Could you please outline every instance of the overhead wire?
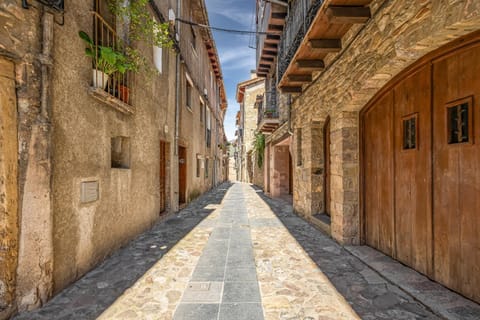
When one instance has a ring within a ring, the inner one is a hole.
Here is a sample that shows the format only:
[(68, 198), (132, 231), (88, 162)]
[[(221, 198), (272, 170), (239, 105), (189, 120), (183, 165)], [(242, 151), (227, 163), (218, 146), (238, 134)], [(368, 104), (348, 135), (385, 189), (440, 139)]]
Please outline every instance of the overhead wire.
[(251, 34), (260, 35), (267, 35), (267, 32), (250, 31), (246, 30), (240, 30), (223, 28), (215, 27), (203, 24), (197, 23), (179, 18), (176, 18), (177, 21), (188, 25), (200, 27), (222, 32), (232, 33), (246, 35), (253, 35)]

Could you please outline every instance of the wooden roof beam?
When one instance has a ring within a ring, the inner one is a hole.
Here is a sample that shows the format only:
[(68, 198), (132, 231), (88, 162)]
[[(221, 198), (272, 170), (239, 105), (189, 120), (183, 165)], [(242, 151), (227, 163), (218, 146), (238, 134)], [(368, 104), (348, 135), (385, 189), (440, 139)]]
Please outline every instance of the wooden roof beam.
[(281, 35), (283, 31), (283, 25), (269, 24), (268, 27), (267, 32), (270, 33)]
[(268, 57), (262, 55), (261, 59), (260, 60), (266, 63), (269, 63), (270, 64), (274, 62), (274, 58)]
[(307, 83), (312, 81), (312, 75), (310, 74), (291, 74), (287, 76), (287, 77), (290, 82), (303, 82)]
[(284, 87), (280, 87), (280, 89), (282, 92), (283, 93), (302, 93), (302, 87), (300, 86), (282, 86)]
[(270, 57), (274, 57), (278, 54), (277, 53), (276, 51), (265, 50), (265, 48), (262, 52), (262, 56)]
[(325, 67), (324, 61), (322, 60), (296, 60), (296, 64), (298, 68), (308, 69), (323, 70)]
[(267, 34), (266, 36), (266, 40), (276, 41), (280, 41), (280, 35), (272, 34)]
[(268, 69), (269, 70), (271, 66), (272, 65), (264, 64), (259, 64), (259, 68), (262, 69), (263, 68), (264, 69)]
[(367, 22), (371, 17), (370, 7), (350, 6), (329, 6), (326, 11), (326, 15), (328, 18), (330, 23), (335, 24), (362, 24)]
[(271, 18), (275, 20), (285, 20), (286, 16), (287, 16), (287, 12), (274, 12), (271, 14)]
[(320, 52), (325, 53), (339, 52), (342, 48), (342, 46), (341, 39), (310, 39), (308, 43), (310, 47), (316, 51)]

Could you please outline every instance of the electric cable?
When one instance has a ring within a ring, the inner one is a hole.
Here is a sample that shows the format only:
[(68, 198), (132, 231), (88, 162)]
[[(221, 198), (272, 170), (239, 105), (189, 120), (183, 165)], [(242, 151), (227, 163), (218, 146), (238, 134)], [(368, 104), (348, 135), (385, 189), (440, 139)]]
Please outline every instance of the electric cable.
[(203, 28), (205, 28), (217, 31), (231, 33), (246, 35), (250, 35), (254, 34), (259, 35), (267, 35), (267, 32), (262, 32), (252, 31), (242, 30), (228, 29), (224, 28), (214, 27), (207, 25), (196, 23), (191, 21), (185, 20), (178, 18), (176, 18), (176, 20), (182, 23)]

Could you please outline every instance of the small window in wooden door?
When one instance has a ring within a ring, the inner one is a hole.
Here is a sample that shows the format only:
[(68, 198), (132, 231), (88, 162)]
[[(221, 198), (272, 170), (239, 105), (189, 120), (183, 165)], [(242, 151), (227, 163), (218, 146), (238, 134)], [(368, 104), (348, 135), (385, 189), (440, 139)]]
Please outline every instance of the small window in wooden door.
[(417, 125), (418, 113), (411, 115), (407, 116), (402, 119), (403, 127), (403, 150), (416, 150), (418, 147), (418, 123)]
[(472, 98), (470, 97), (465, 99), (460, 100), (447, 104), (447, 134), (448, 144), (453, 145), (451, 144), (473, 143), (472, 130)]

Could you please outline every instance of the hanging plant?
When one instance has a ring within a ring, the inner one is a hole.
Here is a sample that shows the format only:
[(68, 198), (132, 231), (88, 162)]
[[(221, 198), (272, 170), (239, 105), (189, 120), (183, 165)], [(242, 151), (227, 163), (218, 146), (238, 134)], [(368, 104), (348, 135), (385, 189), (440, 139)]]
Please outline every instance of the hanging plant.
[(254, 146), (254, 151), (256, 152), (257, 156), (257, 164), (260, 169), (263, 165), (264, 156), (265, 144), (265, 138), (264, 134), (260, 133), (256, 133), (255, 135)]
[[(117, 18), (118, 23), (124, 26), (125, 30), (128, 30), (128, 42), (133, 41), (142, 41), (157, 47), (169, 48), (173, 46), (174, 42), (170, 34), (170, 26), (168, 22), (159, 22), (151, 16), (148, 6), (149, 0), (132, 0), (128, 1), (122, 0), (108, 0), (110, 10)], [(125, 45), (127, 55), (136, 67), (134, 71), (138, 72), (141, 68), (148, 72), (151, 71), (147, 60), (135, 49), (128, 45)]]

